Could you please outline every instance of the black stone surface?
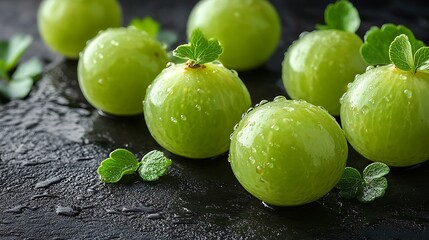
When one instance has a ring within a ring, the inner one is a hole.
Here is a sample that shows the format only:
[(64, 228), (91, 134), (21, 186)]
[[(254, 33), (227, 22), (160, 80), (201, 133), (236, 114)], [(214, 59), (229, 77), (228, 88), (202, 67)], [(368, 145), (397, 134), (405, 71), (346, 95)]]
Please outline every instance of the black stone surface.
[[(104, 184), (99, 181), (96, 170), (100, 162), (115, 148), (125, 147), (140, 156), (152, 149), (163, 149), (150, 137), (142, 116), (127, 118), (110, 118), (99, 115), (83, 98), (77, 84), (76, 61), (66, 60), (48, 50), (40, 40), (36, 25), (36, 14), (39, 1), (19, 0), (0, 0), (0, 38), (7, 38), (16, 33), (28, 33), (34, 35), (35, 41), (25, 58), (36, 55), (47, 62), (44, 75), (27, 99), (0, 104), (0, 239), (255, 239), (429, 239), (429, 164), (425, 163), (411, 168), (393, 169), (388, 176), (389, 186), (386, 196), (369, 204), (362, 204), (356, 201), (341, 199), (335, 190), (316, 202), (302, 206), (287, 208), (268, 208), (247, 193), (237, 182), (230, 169), (226, 155), (210, 160), (189, 160), (169, 154), (174, 163), (168, 175), (153, 183), (144, 183), (135, 176), (128, 177), (118, 185)], [(323, 10), (328, 1), (306, 0), (272, 0), (281, 15), (283, 26), (283, 38), (278, 50), (266, 65), (253, 71), (238, 73), (250, 90), (254, 103), (285, 93), (280, 78), (281, 63), (284, 52), (293, 40), (297, 39), (301, 31), (312, 31), (314, 24), (323, 22)], [(361, 37), (370, 26), (390, 22), (409, 26), (419, 39), (429, 43), (429, 4), (425, 1), (354, 1), (361, 12), (362, 24), (358, 33)], [(162, 0), (153, 1), (123, 0), (124, 24), (134, 17), (150, 15), (162, 23), (165, 28), (178, 32), (182, 43), (185, 39), (185, 22), (195, 0), (172, 1)], [(348, 164), (362, 170), (369, 162), (350, 149)]]

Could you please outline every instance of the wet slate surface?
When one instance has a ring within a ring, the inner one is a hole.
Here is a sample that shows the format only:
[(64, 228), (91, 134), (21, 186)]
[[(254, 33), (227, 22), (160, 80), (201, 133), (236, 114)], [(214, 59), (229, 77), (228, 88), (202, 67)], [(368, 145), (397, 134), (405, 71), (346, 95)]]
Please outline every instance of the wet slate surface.
[[(0, 37), (4, 38), (19, 32), (26, 32), (35, 36), (35, 42), (26, 57), (36, 55), (48, 62), (44, 75), (27, 99), (0, 104), (0, 239), (104, 239), (120, 238), (137, 239), (394, 239), (429, 239), (429, 163), (405, 169), (395, 169), (388, 175), (389, 187), (385, 197), (370, 204), (361, 204), (355, 201), (341, 199), (335, 190), (316, 202), (304, 206), (289, 208), (268, 208), (244, 191), (234, 178), (225, 155), (215, 159), (197, 161), (182, 158), (169, 154), (174, 163), (168, 175), (156, 183), (144, 183), (136, 176), (129, 176), (117, 185), (102, 184), (94, 171), (111, 150), (120, 147), (128, 148), (140, 157), (149, 150), (161, 149), (149, 135), (142, 116), (127, 118), (109, 118), (100, 115), (83, 99), (77, 84), (76, 61), (65, 60), (47, 50), (40, 40), (35, 23), (38, 1), (14, 0), (1, 0), (0, 5)], [(280, 80), (280, 65), (283, 53), (300, 32), (313, 29), (314, 23), (323, 21), (323, 9), (327, 2), (310, 0), (288, 1), (272, 1), (281, 13), (284, 28), (282, 41), (277, 52), (265, 66), (253, 71), (238, 73), (250, 90), (254, 103), (285, 93)], [(360, 36), (372, 25), (379, 25), (385, 22), (402, 23), (412, 28), (420, 39), (429, 42), (429, 14), (426, 1), (407, 1), (406, 8), (398, 1), (378, 1), (370, 5), (365, 1), (359, 1), (358, 6), (361, 10), (362, 24), (359, 32)], [(133, 17), (150, 15), (157, 19), (167, 28), (182, 33), (179, 39), (184, 40), (185, 22), (191, 8), (196, 1), (128, 1), (122, 1), (126, 23)], [(350, 148), (349, 165), (362, 169), (368, 162)]]

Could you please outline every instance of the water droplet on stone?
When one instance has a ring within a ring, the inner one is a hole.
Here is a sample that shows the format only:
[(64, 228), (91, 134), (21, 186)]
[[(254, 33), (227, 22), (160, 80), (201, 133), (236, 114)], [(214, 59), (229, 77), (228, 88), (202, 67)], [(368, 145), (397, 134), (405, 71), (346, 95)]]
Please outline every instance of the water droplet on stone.
[(57, 206), (55, 211), (58, 215), (71, 216), (75, 216), (79, 214), (81, 210), (78, 208), (73, 207), (69, 207)]
[(53, 177), (48, 179), (37, 183), (35, 186), (36, 189), (42, 188), (46, 188), (54, 184), (58, 183), (65, 178), (61, 177)]

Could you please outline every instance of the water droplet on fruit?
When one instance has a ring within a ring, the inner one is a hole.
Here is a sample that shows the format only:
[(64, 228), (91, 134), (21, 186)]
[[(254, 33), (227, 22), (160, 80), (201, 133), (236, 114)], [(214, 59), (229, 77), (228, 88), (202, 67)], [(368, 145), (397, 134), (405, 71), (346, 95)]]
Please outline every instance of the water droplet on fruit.
[(354, 83), (353, 82), (349, 82), (347, 85), (347, 89), (349, 89), (353, 87)]
[(406, 89), (402, 92), (406, 95), (406, 97), (410, 99), (412, 96), (412, 91), (408, 89)]
[(101, 53), (98, 53), (98, 55), (99, 59), (103, 59), (104, 57), (105, 56)]
[(230, 69), (231, 73), (233, 73), (234, 76), (238, 76), (238, 75), (237, 71), (231, 69), (231, 71)]
[(299, 38), (302, 38), (308, 34), (310, 32), (305, 31), (301, 33), (300, 32)]
[(287, 100), (286, 97), (282, 96), (276, 96), (273, 101), (276, 102), (282, 101), (286, 101)]
[(177, 119), (173, 117), (170, 118), (171, 122), (176, 123), (177, 123)]
[(166, 65), (166, 69), (167, 68), (171, 67), (175, 65), (176, 64), (172, 62), (168, 62)]
[(103, 81), (103, 79), (99, 78), (101, 79), (98, 79), (97, 83), (101, 85), (102, 85)]
[(274, 168), (274, 164), (271, 162), (267, 162), (266, 165), (268, 168)]
[(252, 165), (255, 164), (255, 160), (251, 155), (248, 160), (249, 160), (249, 161)]
[(246, 114), (250, 113), (250, 112), (255, 108), (251, 107), (246, 111)]
[(402, 80), (407, 80), (407, 76), (405, 75), (401, 75), (400, 78)]
[(233, 129), (234, 131), (238, 128), (239, 124), (237, 124), (239, 123), (235, 124)]
[(354, 78), (356, 79), (357, 78), (361, 75), (360, 74), (356, 74)]
[(114, 46), (119, 46), (119, 43), (117, 41), (113, 40), (111, 40), (110, 43)]
[(279, 126), (275, 124), (273, 124), (270, 128), (276, 131), (280, 130), (279, 129)]
[(363, 114), (367, 114), (369, 110), (368, 106), (366, 105), (364, 106), (363, 106), (361, 110)]
[(242, 119), (247, 116), (247, 113), (246, 112), (241, 115), (241, 119)]
[(269, 102), (268, 100), (262, 100), (259, 102), (259, 106), (261, 106)]
[(370, 100), (369, 98), (369, 102), (372, 104), (376, 103), (375, 102), (375, 100), (371, 98)]
[(256, 170), (257, 174), (262, 174), (263, 172), (263, 167), (259, 165), (256, 167)]
[(251, 150), (252, 153), (256, 153), (257, 152), (256, 148), (252, 147)]
[(291, 112), (295, 110), (295, 108), (291, 106), (287, 106), (283, 107), (283, 109), (289, 112)]
[(101, 50), (102, 49), (104, 48), (104, 44), (100, 43), (99, 42), (98, 46)]
[(371, 65), (367, 67), (365, 71), (367, 72), (375, 68), (375, 66)]
[(186, 116), (182, 114), (181, 116), (180, 114), (180, 118), (184, 121), (188, 120), (187, 119), (187, 117)]
[(196, 104), (195, 107), (198, 111), (201, 111), (201, 106), (198, 104)]
[(229, 138), (230, 138), (231, 141), (233, 137), (233, 133), (231, 133)]
[(339, 100), (341, 105), (342, 104), (343, 104), (347, 95), (347, 92), (345, 92)]

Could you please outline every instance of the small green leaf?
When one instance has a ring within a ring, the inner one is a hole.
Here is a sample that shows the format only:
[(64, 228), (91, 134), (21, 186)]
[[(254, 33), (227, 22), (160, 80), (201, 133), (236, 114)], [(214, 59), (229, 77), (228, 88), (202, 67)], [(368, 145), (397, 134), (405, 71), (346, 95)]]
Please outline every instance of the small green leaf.
[(160, 25), (157, 21), (150, 17), (146, 17), (142, 19), (136, 18), (132, 19), (129, 25), (130, 26), (142, 31), (144, 31), (150, 36), (154, 38), (156, 38), (158, 34), (160, 29)]
[(201, 64), (208, 63), (217, 60), (220, 55), (222, 54), (223, 50), (222, 46), (220, 45), (219, 41), (215, 40), (207, 40), (200, 29), (196, 29), (191, 33), (190, 42), (191, 43), (178, 46), (173, 52), (173, 55), (179, 58), (189, 60), (191, 67), (200, 65)]
[(363, 181), (362, 177), (358, 170), (354, 168), (350, 167), (346, 167), (344, 170), (342, 177), (336, 186), (336, 188), (340, 189), (340, 195), (345, 198), (350, 199), (356, 197), (357, 191), (361, 188)]
[(356, 8), (349, 1), (345, 0), (340, 0), (335, 3), (329, 4), (325, 10), (325, 25), (317, 25), (316, 28), (319, 29), (335, 29), (355, 33), (360, 25), (360, 19), (359, 14)]
[(362, 191), (358, 193), (357, 199), (362, 202), (370, 202), (376, 199), (377, 198), (384, 196), (386, 190), (388, 185), (387, 183), (387, 179), (384, 177), (380, 177), (382, 178), (376, 178), (371, 180), (363, 185)]
[(13, 79), (5, 84), (5, 85), (0, 84), (0, 92), (2, 92), (5, 97), (12, 100), (13, 99), (21, 99), (27, 96), (31, 90), (31, 89), (33, 85), (33, 79), (29, 78), (20, 78), (18, 79)]
[(153, 181), (157, 180), (162, 176), (166, 174), (168, 168), (172, 163), (172, 161), (164, 156), (164, 155), (161, 151), (153, 150), (145, 155), (142, 159), (140, 168), (139, 169), (139, 174), (144, 181)]
[(110, 157), (102, 161), (100, 166), (97, 171), (100, 177), (103, 182), (112, 183), (118, 182), (122, 177), (122, 176), (134, 173), (137, 169), (139, 165), (137, 160), (133, 153), (125, 149), (116, 149), (110, 153)]
[(0, 67), (6, 72), (10, 71), (13, 67), (14, 68), (25, 51), (28, 48), (32, 41), (32, 37), (29, 35), (15, 35), (8, 41), (1, 41), (0, 44), (0, 57), (4, 62), (4, 64), (0, 64)]
[(43, 66), (41, 62), (37, 58), (33, 58), (29, 60), (18, 65), (18, 66), (15, 72), (13, 73), (12, 78), (13, 79), (29, 78), (33, 78), (40, 74), (43, 70)]
[(365, 182), (369, 182), (375, 179), (380, 178), (388, 174), (390, 170), (390, 169), (386, 164), (379, 162), (375, 162), (370, 164), (363, 170), (363, 178)]
[(422, 47), (416, 51), (414, 57), (415, 67), (417, 70), (421, 70), (426, 69), (429, 67), (429, 47)]
[(360, 51), (363, 58), (369, 65), (386, 65), (391, 63), (389, 55), (389, 49), (390, 45), (395, 38), (401, 34), (405, 34), (408, 38), (410, 42), (413, 54), (420, 48), (424, 46), (424, 42), (417, 40), (411, 30), (406, 27), (402, 25), (385, 24), (380, 28), (376, 27), (372, 27), (369, 31), (366, 32), (364, 39), (364, 43), (361, 47)]
[(415, 69), (413, 55), (410, 41), (409, 41), (407, 36), (404, 34), (400, 34), (402, 35), (397, 36), (394, 40), (390, 45), (389, 50), (389, 56), (392, 63), (398, 68), (405, 71), (414, 71)]

